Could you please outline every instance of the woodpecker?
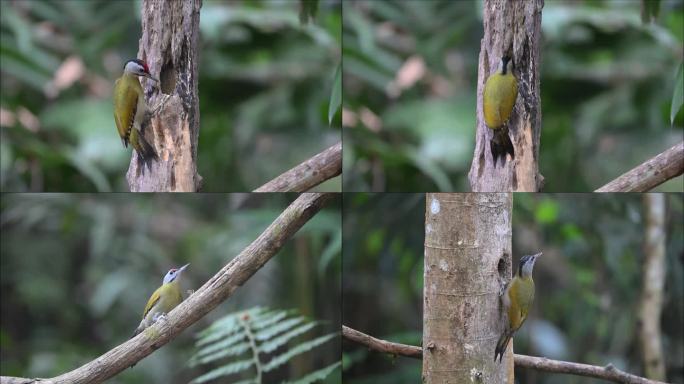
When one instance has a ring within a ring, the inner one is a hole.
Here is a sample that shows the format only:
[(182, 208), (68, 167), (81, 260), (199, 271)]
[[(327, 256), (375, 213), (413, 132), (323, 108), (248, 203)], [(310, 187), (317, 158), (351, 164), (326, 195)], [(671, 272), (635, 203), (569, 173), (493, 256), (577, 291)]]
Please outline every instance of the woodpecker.
[(505, 328), (497, 343), (494, 361), (499, 357), (500, 362), (512, 336), (522, 325), (526, 319), (530, 308), (534, 300), (535, 286), (532, 277), (532, 273), (535, 262), (542, 253), (533, 255), (523, 256), (519, 263), (517, 275), (506, 285), (501, 299), (507, 314), (507, 323)]
[(135, 336), (172, 310), (183, 301), (182, 293), (180, 288), (179, 279), (182, 273), (189, 264), (187, 264), (177, 269), (170, 269), (164, 277), (162, 286), (157, 289), (152, 295), (148, 301), (143, 313), (143, 318), (133, 335)]
[(146, 114), (150, 112), (144, 98), (144, 93), (137, 76), (143, 76), (158, 82), (150, 73), (147, 65), (144, 61), (137, 59), (127, 60), (124, 66), (124, 72), (122, 76), (116, 80), (113, 97), (114, 103), (114, 117), (117, 128), (124, 147), (128, 147), (129, 142), (143, 160), (159, 159), (154, 149), (145, 139), (142, 133), (141, 126), (147, 117)]
[(512, 112), (515, 105), (518, 93), (517, 81), (511, 70), (511, 63), (509, 57), (503, 56), (498, 71), (487, 79), (485, 86), (483, 97), (483, 107), (485, 122), (488, 127), (493, 130), (493, 137), (490, 141), (490, 147), (495, 167), (500, 156), (505, 164), (507, 152), (514, 159), (514, 148), (508, 134), (508, 128), (506, 124)]

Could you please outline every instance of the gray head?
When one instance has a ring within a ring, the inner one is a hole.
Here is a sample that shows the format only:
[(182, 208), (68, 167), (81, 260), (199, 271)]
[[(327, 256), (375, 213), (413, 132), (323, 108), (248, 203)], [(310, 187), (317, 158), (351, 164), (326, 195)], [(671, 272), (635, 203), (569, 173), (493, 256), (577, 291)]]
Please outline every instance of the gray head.
[(172, 282), (176, 280), (180, 276), (183, 271), (189, 264), (187, 264), (177, 269), (175, 268), (169, 270), (165, 276), (163, 280), (163, 284), (171, 283)]
[(540, 253), (533, 255), (528, 255), (524, 256), (520, 259), (518, 271), (518, 275), (521, 277), (531, 277), (534, 265), (538, 257), (542, 255), (541, 251)]
[(149, 78), (155, 81), (158, 81), (150, 74), (148, 65), (144, 61), (137, 59), (131, 59), (126, 62), (124, 66), (124, 73), (128, 73)]

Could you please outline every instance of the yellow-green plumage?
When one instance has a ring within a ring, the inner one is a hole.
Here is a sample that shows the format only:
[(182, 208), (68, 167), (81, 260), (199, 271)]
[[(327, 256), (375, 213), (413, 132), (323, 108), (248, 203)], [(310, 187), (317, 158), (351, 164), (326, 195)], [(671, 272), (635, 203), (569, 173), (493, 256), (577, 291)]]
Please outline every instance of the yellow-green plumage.
[(124, 146), (127, 147), (129, 142), (139, 155), (144, 159), (153, 158), (157, 158), (154, 148), (148, 143), (140, 133), (147, 109), (142, 88), (136, 75), (125, 73), (115, 83), (113, 96), (114, 106), (114, 117), (118, 132)]
[(135, 332), (133, 337), (151, 325), (162, 315), (168, 313), (183, 301), (182, 293), (179, 281), (180, 274), (187, 266), (187, 265), (178, 269), (173, 269), (169, 271), (164, 279), (165, 282), (154, 292), (148, 301), (143, 313), (143, 317), (141, 322)]
[(534, 300), (535, 290), (535, 286), (532, 277), (532, 271), (535, 261), (542, 253), (531, 256), (525, 256), (521, 259), (517, 274), (506, 287), (502, 300), (507, 316), (507, 323), (505, 328), (497, 343), (495, 351), (495, 362), (498, 356), (502, 357), (512, 336), (522, 325), (526, 319), (530, 308)]
[(516, 78), (511, 72), (508, 58), (503, 58), (502, 63), (497, 72), (493, 74), (487, 79), (483, 95), (483, 111), (486, 125), (494, 131), (494, 135), (490, 142), (491, 151), (494, 159), (495, 165), (499, 157), (505, 158), (506, 152), (514, 158), (514, 149), (509, 137), (506, 124), (511, 115), (516, 102), (518, 91)]

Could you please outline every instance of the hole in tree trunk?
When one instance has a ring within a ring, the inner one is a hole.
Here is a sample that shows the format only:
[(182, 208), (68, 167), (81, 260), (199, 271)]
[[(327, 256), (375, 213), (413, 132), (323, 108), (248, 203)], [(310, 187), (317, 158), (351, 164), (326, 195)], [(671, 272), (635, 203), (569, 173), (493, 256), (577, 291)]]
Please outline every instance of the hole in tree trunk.
[(176, 84), (176, 71), (171, 62), (166, 62), (162, 68), (160, 74), (160, 81), (161, 85), (160, 85), (162, 93), (167, 94), (172, 94), (175, 88)]

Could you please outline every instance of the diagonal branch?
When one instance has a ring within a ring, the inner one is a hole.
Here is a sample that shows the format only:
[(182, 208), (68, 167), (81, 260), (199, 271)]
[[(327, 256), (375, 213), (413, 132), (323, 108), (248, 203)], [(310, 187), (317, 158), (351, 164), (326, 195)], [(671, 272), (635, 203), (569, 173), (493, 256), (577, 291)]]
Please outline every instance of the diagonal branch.
[[(514, 359), (516, 367), (529, 368), (549, 372), (569, 374), (596, 378), (619, 383), (634, 384), (666, 384), (661, 382), (651, 380), (624, 372), (616, 368), (611, 363), (604, 367), (548, 359), (546, 358), (515, 354)], [(422, 347), (400, 344), (378, 339), (343, 325), (342, 336), (349, 340), (365, 346), (374, 351), (384, 353), (414, 358), (422, 359)]]
[(196, 322), (228, 298), (269, 260), (278, 253), (283, 246), (307, 221), (313, 217), (334, 194), (307, 193), (300, 196), (277, 217), (261, 235), (233, 259), (200, 288), (167, 315), (166, 321), (158, 322), (137, 336), (112, 349), (99, 357), (72, 371), (51, 379), (28, 379), (1, 377), (0, 384), (36, 383), (65, 384), (91, 384), (100, 383), (114, 376), (172, 340), (185, 329)]
[(342, 173), (342, 144), (339, 142), (320, 153), (305, 161), (258, 188), (253, 192), (304, 192), (317, 185)]
[(684, 173), (684, 142), (681, 142), (641, 164), (600, 188), (594, 192), (646, 192), (667, 181)]

